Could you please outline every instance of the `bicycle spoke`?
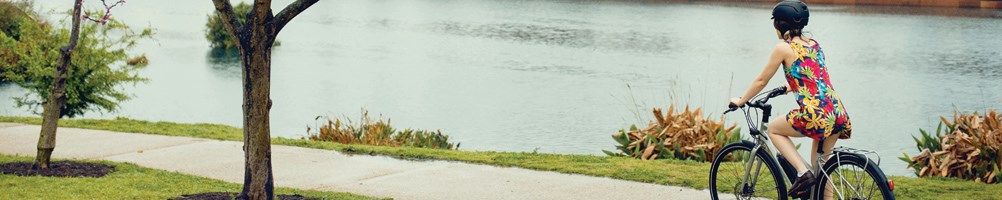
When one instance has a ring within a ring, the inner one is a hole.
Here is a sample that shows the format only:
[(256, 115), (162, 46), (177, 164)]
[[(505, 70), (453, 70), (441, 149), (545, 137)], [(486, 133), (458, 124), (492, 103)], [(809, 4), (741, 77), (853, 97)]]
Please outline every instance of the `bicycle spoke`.
[(883, 199), (883, 194), (879, 187), (879, 183), (866, 169), (859, 165), (851, 163), (845, 163), (827, 171), (823, 171), (827, 177), (826, 187), (830, 186), (829, 190), (833, 193), (833, 198), (838, 199)]
[[(859, 197), (859, 195), (855, 188), (853, 188), (853, 181), (847, 180), (847, 178), (852, 178), (856, 176), (850, 177), (848, 177), (844, 176), (846, 172), (843, 172), (846, 170), (842, 169), (838, 169), (837, 172), (839, 173), (840, 179), (840, 184), (843, 185), (842, 191), (844, 192), (848, 192), (850, 193), (844, 195)], [(854, 171), (856, 170), (853, 170), (849, 169), (849, 170)], [(856, 166), (851, 166), (854, 167)]]
[[(721, 158), (728, 159), (719, 163), (716, 174), (714, 186), (716, 189), (715, 194), (721, 197), (728, 196), (728, 198), (745, 199), (774, 199), (778, 197), (778, 186), (773, 176), (773, 172), (764, 164), (766, 162), (759, 157), (753, 156), (746, 148), (725, 153), (727, 154)], [(752, 163), (750, 171), (746, 171), (750, 161)], [(754, 171), (760, 171), (756, 177)], [(742, 184), (746, 179), (746, 183)], [(755, 163), (761, 163), (760, 165)]]
[(837, 167), (835, 170), (835, 173), (839, 176), (838, 179), (832, 179), (833, 182), (837, 180), (839, 185), (838, 187), (834, 187), (832, 188), (837, 188), (835, 192), (839, 195), (840, 198), (838, 199), (845, 199), (845, 198), (842, 191), (844, 191), (845, 187), (844, 188), (844, 183), (842, 180), (842, 173)]
[(874, 182), (873, 180), (870, 185), (869, 190), (867, 195), (867, 199), (873, 199), (873, 194), (876, 184), (875, 180)]
[[(852, 178), (856, 176), (848, 177), (844, 177), (843, 175), (842, 179), (846, 188), (844, 188), (843, 192), (848, 192), (847, 196), (854, 197), (858, 197), (858, 194), (853, 193), (857, 193), (855, 188), (853, 188), (853, 181), (849, 180), (848, 179), (848, 178)], [(851, 172), (855, 171), (851, 169), (848, 170), (850, 171), (846, 173), (851, 173), (850, 175), (856, 174)], [(852, 167), (854, 166), (849, 166)]]
[(858, 171), (855, 172), (856, 176), (856, 183), (854, 190), (857, 195), (858, 198), (862, 198), (862, 194), (860, 190), (861, 190), (864, 179), (864, 174), (866, 173), (864, 170), (864, 169), (854, 166), (854, 167), (858, 168)]

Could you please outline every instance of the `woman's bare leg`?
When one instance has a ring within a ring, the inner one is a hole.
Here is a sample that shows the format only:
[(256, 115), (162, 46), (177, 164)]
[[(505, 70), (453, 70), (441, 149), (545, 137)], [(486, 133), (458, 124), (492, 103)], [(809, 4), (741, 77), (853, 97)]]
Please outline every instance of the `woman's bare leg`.
[(787, 121), (787, 117), (783, 115), (775, 118), (768, 124), (769, 127), (768, 132), (770, 139), (779, 152), (795, 167), (799, 175), (799, 173), (807, 172), (808, 168), (798, 152), (790, 137), (804, 137), (804, 136), (792, 128), (790, 124)]
[[(825, 139), (824, 146), (824, 155), (830, 155), (839, 136), (839, 134), (835, 134)], [(815, 166), (818, 170), (821, 166), (817, 161), (818, 156), (817, 149), (819, 141), (815, 140), (812, 145), (811, 154), (812, 165), (819, 165)], [(833, 194), (832, 185), (827, 183), (825, 190), (824, 199), (833, 199)], [(833, 180), (829, 180), (829, 183), (832, 183)]]
[[(836, 143), (839, 136), (840, 135), (836, 134), (825, 139), (824, 149), (824, 154), (826, 155), (831, 154), (832, 151), (835, 144)], [(812, 145), (811, 152), (811, 164), (814, 165), (818, 165), (817, 160), (818, 156), (817, 149), (819, 141), (815, 140)], [(817, 167), (821, 167), (819, 166), (814, 166)]]

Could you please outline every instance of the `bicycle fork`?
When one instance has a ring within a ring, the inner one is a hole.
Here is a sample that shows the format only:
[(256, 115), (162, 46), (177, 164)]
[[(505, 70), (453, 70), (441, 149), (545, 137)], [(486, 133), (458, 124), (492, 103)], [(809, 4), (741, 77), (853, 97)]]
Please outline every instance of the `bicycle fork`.
[[(745, 188), (740, 188), (741, 193), (750, 193), (755, 191), (745, 191), (746, 189), (750, 189), (755, 188), (759, 175), (762, 165), (762, 161), (756, 162), (755, 156), (760, 149), (764, 145), (756, 145), (750, 152), (747, 159), (748, 159), (747, 163), (745, 167), (745, 172), (752, 172), (753, 165), (755, 169), (753, 173), (745, 173), (743, 181), (741, 182), (741, 186)], [(754, 177), (754, 179), (751, 178)]]
[[(763, 162), (766, 160), (758, 161), (757, 163), (755, 158), (759, 151), (765, 150), (767, 155), (769, 154), (768, 148), (764, 149), (761, 147), (766, 147), (764, 136), (758, 135), (753, 135), (756, 142), (756, 147), (752, 148), (748, 156), (745, 168), (745, 172), (743, 180), (741, 183), (742, 188), (740, 188), (741, 193), (747, 194), (754, 193), (754, 191), (745, 191), (746, 189), (751, 190), (756, 186)], [(768, 122), (764, 121), (759, 125), (760, 133), (764, 133), (768, 131), (766, 124)], [(754, 171), (751, 170), (754, 166)]]

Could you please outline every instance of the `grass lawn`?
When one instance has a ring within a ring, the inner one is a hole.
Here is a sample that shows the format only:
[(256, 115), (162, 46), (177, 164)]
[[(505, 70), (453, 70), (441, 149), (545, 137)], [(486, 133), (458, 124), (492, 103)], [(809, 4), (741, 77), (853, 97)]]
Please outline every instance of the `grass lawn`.
[[(0, 174), (0, 199), (164, 199), (176, 197), (186, 194), (191, 194), (207, 192), (240, 192), (242, 185), (213, 179), (141, 167), (133, 164), (104, 161), (86, 161), (111, 165), (115, 167), (115, 171), (105, 177), (97, 178), (76, 178), (32, 176), (26, 177), (4, 174)], [(287, 188), (276, 188), (276, 194), (297, 194), (309, 197), (325, 199), (377, 199), (374, 198), (346, 193), (324, 192), (309, 190), (302, 190)], [(0, 155), (0, 163), (19, 162), (32, 162), (34, 157)]]
[[(634, 181), (704, 189), (708, 187), (709, 164), (692, 161), (666, 160), (645, 161), (629, 158), (589, 155), (576, 155), (510, 152), (468, 151), (444, 150), (403, 147), (390, 147), (359, 145), (349, 145), (327, 142), (310, 141), (301, 139), (273, 138), (272, 144), (332, 150), (355, 154), (385, 155), (402, 158), (448, 160), (492, 165), (598, 176)], [(59, 121), (61, 126), (69, 127), (139, 133), (208, 138), (226, 140), (242, 141), (241, 129), (224, 125), (206, 124), (185, 124), (166, 122), (151, 122), (119, 118), (111, 120), (75, 119)], [(915, 178), (896, 176), (890, 176), (896, 185), (895, 192), (899, 199), (1002, 199), (995, 191), (1002, 191), (1002, 184), (983, 184), (964, 180), (941, 178)], [(0, 122), (12, 122), (32, 124), (41, 124), (40, 118), (24, 117), (0, 117)]]

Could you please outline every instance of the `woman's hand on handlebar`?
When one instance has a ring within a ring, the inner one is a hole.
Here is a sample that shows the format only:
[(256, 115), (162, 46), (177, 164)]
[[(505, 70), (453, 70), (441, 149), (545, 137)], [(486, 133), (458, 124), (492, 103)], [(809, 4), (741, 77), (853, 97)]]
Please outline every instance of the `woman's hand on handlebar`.
[(729, 107), (743, 107), (746, 102), (747, 101), (743, 101), (741, 98), (735, 97), (730, 100)]
[[(762, 95), (766, 95), (765, 97), (755, 100), (750, 106), (754, 107), (758, 107), (766, 103), (769, 99), (785, 94), (790, 93), (792, 90), (785, 86), (782, 86), (771, 90), (754, 96), (753, 99)], [(742, 99), (743, 98), (736, 97), (731, 99), (728, 105), (729, 109), (723, 113), (725, 114), (742, 107), (746, 106), (749, 102)]]
[(729, 104), (728, 107), (729, 108), (722, 113), (725, 115), (742, 107), (743, 106), (739, 106), (734, 102), (735, 100), (740, 101), (740, 99), (738, 98), (733, 98)]

